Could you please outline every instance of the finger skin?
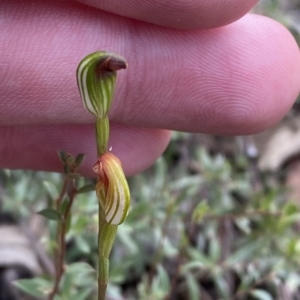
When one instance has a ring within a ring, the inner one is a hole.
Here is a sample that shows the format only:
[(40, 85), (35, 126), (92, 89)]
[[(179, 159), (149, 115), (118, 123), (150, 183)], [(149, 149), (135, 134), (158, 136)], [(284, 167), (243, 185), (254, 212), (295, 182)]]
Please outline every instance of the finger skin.
[[(92, 167), (97, 160), (94, 127), (93, 125), (62, 125), (50, 126), (45, 125), (40, 127), (32, 126), (28, 126), (6, 127), (0, 128), (0, 166), (3, 168), (40, 170), (62, 172), (63, 167), (57, 156), (57, 151), (62, 150), (71, 154), (76, 155), (83, 152), (86, 155), (79, 173), (84, 176), (95, 177)], [(153, 129), (131, 128), (125, 127), (114, 123), (111, 128), (111, 137), (109, 143), (112, 153), (118, 157), (121, 161), (126, 175), (131, 176), (144, 170), (154, 163), (156, 159), (160, 156), (167, 146), (170, 139), (170, 132), (166, 130)]]
[(248, 134), (261, 131), (279, 121), (289, 109), (299, 92), (300, 78), (300, 61), (299, 50), (293, 38), (284, 27), (269, 19), (259, 16), (249, 15), (230, 25), (221, 28), (202, 31), (178, 31), (135, 22), (99, 11), (59, 2), (52, 3), (36, 1), (22, 1), (18, 10), (12, 10), (12, 4), (7, 1), (1, 13), (2, 27), (0, 34), (0, 125), (43, 124), (70, 124), (93, 123), (93, 118), (83, 108), (76, 85), (75, 72), (78, 63), (86, 54), (103, 49), (119, 53), (127, 59), (129, 64), (128, 70), (119, 72), (116, 93), (110, 117), (113, 121), (131, 126), (151, 127), (218, 134)]
[(170, 1), (152, 0), (78, 0), (78, 2), (123, 16), (159, 25), (181, 29), (204, 29), (223, 26), (232, 22), (238, 19), (247, 13), (258, 1), (256, 0), (174, 0)]

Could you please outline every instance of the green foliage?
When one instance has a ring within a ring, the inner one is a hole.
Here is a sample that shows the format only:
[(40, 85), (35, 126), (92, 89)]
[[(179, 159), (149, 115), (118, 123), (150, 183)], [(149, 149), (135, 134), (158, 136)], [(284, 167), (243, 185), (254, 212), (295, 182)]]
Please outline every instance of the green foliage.
[(85, 193), (90, 192), (95, 190), (95, 184), (89, 184), (87, 185), (86, 185), (82, 187), (77, 190), (77, 194)]
[(19, 280), (14, 282), (15, 285), (23, 291), (30, 295), (35, 297), (44, 298), (48, 293), (51, 288), (52, 283), (50, 281), (40, 278), (36, 278), (32, 279), (25, 279)]
[(59, 221), (61, 220), (61, 216), (59, 212), (53, 209), (50, 208), (44, 209), (36, 213), (39, 214), (50, 220)]
[[(284, 189), (274, 174), (264, 175), (253, 172), (252, 163), (238, 154), (231, 160), (220, 154), (210, 155), (204, 148), (196, 147), (189, 148), (188, 161), (183, 164), (178, 160), (176, 167), (169, 163), (174, 160), (176, 145), (181, 142), (188, 143), (196, 136), (176, 134), (164, 155), (154, 166), (144, 173), (129, 180), (132, 192), (132, 209), (125, 222), (119, 229), (115, 246), (111, 254), (110, 273), (110, 284), (108, 288), (107, 299), (173, 299), (233, 299), (237, 300), (272, 299), (281, 299), (282, 290), (289, 289), (295, 294), (300, 286), (300, 278), (298, 271), (300, 252), (300, 240), (297, 229), (300, 218), (299, 208), (294, 203), (287, 201)], [(68, 299), (78, 294), (83, 299), (94, 299), (96, 288), (96, 274), (83, 261), (95, 267), (97, 258), (97, 200), (94, 193), (81, 193), (76, 195), (66, 238), (72, 245), (66, 255), (68, 266), (60, 286), (62, 292), (59, 299)], [(5, 204), (19, 212), (53, 202), (60, 193), (62, 178), (56, 174), (48, 174), (24, 172), (25, 177), (5, 170), (1, 175), (8, 184), (5, 193)], [(50, 235), (46, 244), (49, 250), (53, 249), (53, 236), (50, 232), (57, 215), (64, 214), (66, 201), (62, 201), (58, 211), (51, 209), (37, 209), (49, 222)], [(19, 287), (34, 295), (44, 290), (43, 277), (32, 281), (20, 281)], [(39, 190), (34, 192), (39, 198), (28, 200), (27, 193), (23, 192), (23, 201), (13, 201), (21, 189), (9, 189), (12, 186), (28, 188), (28, 181)], [(80, 191), (88, 191), (93, 188), (94, 184), (82, 178), (76, 179)], [(22, 213), (22, 217), (30, 215)]]
[[(82, 262), (74, 263), (69, 265), (65, 273), (62, 284), (62, 291), (61, 295), (54, 298), (57, 300), (64, 300), (71, 299), (82, 300), (89, 299), (93, 293), (96, 288), (95, 282), (93, 285), (95, 275), (95, 271), (87, 264)], [(41, 278), (36, 278), (32, 279), (22, 279), (13, 283), (23, 291), (32, 296), (40, 298), (44, 298), (50, 292), (54, 282)]]

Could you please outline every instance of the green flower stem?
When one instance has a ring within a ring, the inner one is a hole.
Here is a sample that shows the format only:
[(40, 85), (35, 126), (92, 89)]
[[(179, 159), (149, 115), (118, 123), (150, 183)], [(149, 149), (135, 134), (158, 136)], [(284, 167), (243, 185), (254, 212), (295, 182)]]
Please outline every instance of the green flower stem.
[[(105, 300), (106, 293), (109, 275), (109, 257), (116, 235), (118, 226), (106, 223), (105, 212), (99, 201), (98, 206), (98, 229), (99, 227), (98, 236), (98, 300)], [(109, 121), (107, 115), (103, 118), (97, 118), (95, 124), (96, 133), (97, 151), (98, 157), (99, 157), (106, 153), (108, 145), (109, 131)]]
[(96, 135), (97, 149), (98, 157), (99, 157), (107, 152), (108, 143), (110, 127), (109, 129), (109, 121), (107, 116), (106, 116), (102, 118), (97, 118), (95, 124)]
[[(98, 229), (99, 227), (98, 236), (98, 300), (105, 300), (106, 293), (109, 275), (109, 256), (115, 239), (118, 226), (109, 224), (106, 221), (103, 208), (99, 201), (98, 206), (98, 223), (99, 221)], [(99, 157), (106, 153), (108, 145), (109, 133), (109, 120), (107, 116), (101, 118), (96, 118), (95, 126), (97, 147), (97, 153), (98, 157)]]
[(108, 224), (105, 220), (104, 211), (99, 203), (99, 221), (98, 244), (98, 251), (99, 255), (98, 266), (98, 300), (105, 300), (107, 286), (109, 274), (109, 256), (116, 236), (118, 225)]

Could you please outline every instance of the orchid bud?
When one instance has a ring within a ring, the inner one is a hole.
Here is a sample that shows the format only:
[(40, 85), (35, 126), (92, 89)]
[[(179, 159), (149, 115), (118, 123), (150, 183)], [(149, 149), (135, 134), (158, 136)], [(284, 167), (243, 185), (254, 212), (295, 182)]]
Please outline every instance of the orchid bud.
[(127, 68), (125, 60), (120, 56), (111, 53), (100, 51), (99, 52), (95, 52), (85, 57), (79, 64), (77, 71), (77, 82), (84, 107), (98, 118), (102, 118), (106, 116), (111, 105), (116, 78), (116, 71)]
[(96, 191), (97, 197), (103, 209), (106, 221), (109, 224), (118, 225), (122, 223), (125, 219), (128, 213), (130, 205), (130, 194), (128, 184), (125, 176), (123, 171), (121, 162), (116, 156), (109, 152), (107, 152), (99, 158), (95, 165), (94, 165), (93, 169), (98, 175), (98, 180), (96, 186)]

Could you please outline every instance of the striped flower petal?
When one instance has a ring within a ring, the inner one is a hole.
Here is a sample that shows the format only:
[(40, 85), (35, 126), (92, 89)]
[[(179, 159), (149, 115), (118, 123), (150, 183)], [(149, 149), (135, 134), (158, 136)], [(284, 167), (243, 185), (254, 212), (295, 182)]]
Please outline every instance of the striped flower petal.
[(98, 118), (103, 118), (108, 112), (112, 101), (114, 88), (116, 79), (116, 71), (127, 67), (125, 60), (120, 56), (110, 53), (102, 51), (95, 52), (85, 57), (80, 63), (77, 69), (77, 82), (84, 107)]
[(102, 155), (92, 169), (98, 174), (98, 181), (96, 185), (96, 191), (97, 197), (104, 211), (106, 222), (110, 224), (117, 225), (121, 224), (125, 219), (128, 213), (130, 205), (130, 194), (128, 184), (122, 168), (121, 161), (115, 156), (112, 153), (108, 152)]

